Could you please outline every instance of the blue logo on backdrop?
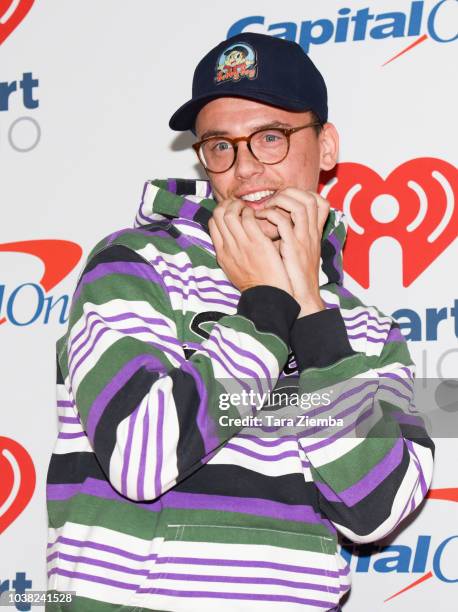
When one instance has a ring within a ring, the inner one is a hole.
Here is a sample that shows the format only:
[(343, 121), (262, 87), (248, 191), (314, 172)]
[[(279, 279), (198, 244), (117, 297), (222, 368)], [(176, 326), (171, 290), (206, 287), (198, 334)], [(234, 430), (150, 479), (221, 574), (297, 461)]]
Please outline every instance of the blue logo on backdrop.
[(246, 31), (255, 31), (298, 42), (307, 54), (313, 45), (320, 45), (331, 42), (342, 43), (353, 41), (363, 41), (369, 38), (375, 39), (420, 37), (405, 50), (395, 56), (396, 57), (428, 38), (441, 43), (451, 42), (458, 39), (458, 32), (450, 32), (450, 24), (453, 20), (452, 12), (456, 15), (458, 8), (458, 0), (441, 0), (426, 14), (423, 0), (412, 1), (407, 11), (395, 11), (380, 13), (372, 12), (370, 7), (358, 9), (343, 7), (338, 10), (335, 19), (323, 18), (312, 20), (305, 20), (299, 23), (286, 21), (267, 25), (265, 16), (256, 15), (244, 17), (233, 24), (228, 31), (228, 38)]

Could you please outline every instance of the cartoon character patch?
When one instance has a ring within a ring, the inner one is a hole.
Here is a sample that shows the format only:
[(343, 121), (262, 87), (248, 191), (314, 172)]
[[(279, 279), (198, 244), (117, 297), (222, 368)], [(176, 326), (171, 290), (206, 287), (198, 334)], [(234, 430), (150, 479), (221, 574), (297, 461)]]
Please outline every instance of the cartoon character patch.
[(256, 78), (257, 74), (256, 52), (249, 44), (243, 43), (236, 43), (227, 48), (220, 56), (217, 63), (215, 82), (218, 84), (229, 80), (238, 81), (244, 77), (251, 79)]

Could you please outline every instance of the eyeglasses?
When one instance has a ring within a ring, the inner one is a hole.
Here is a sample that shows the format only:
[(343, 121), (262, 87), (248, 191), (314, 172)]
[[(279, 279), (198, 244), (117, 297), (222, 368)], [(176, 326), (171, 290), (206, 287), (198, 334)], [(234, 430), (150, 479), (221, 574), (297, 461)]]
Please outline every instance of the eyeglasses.
[(310, 127), (323, 125), (319, 122), (313, 122), (302, 126), (291, 128), (265, 128), (256, 131), (248, 136), (233, 138), (214, 136), (205, 139), (192, 145), (205, 169), (212, 173), (223, 173), (229, 170), (235, 163), (237, 156), (238, 142), (245, 141), (250, 152), (259, 162), (269, 165), (277, 164), (284, 160), (288, 154), (290, 146), (290, 138), (291, 134)]

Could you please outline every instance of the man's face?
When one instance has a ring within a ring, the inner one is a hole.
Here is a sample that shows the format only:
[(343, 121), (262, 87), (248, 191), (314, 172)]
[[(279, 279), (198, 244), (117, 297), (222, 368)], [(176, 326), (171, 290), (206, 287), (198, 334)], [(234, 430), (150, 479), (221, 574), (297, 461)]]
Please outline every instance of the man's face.
[[(208, 173), (214, 196), (218, 202), (228, 199), (240, 199), (256, 210), (262, 210), (266, 202), (280, 190), (290, 187), (313, 191), (317, 190), (320, 169), (330, 170), (336, 163), (338, 142), (337, 132), (332, 124), (326, 124), (319, 137), (312, 127), (291, 135), (289, 153), (283, 161), (274, 165), (265, 165), (254, 158), (249, 151), (246, 142), (239, 142), (236, 162), (227, 172), (220, 174)], [(196, 132), (199, 140), (212, 136), (226, 136), (231, 137), (246, 136), (263, 127), (295, 127), (305, 125), (312, 120), (310, 112), (291, 112), (253, 101), (241, 98), (222, 97), (210, 102), (199, 112), (196, 122)], [(274, 240), (279, 238), (277, 227), (264, 218), (256, 220), (265, 235)], [(272, 192), (255, 203), (243, 199), (248, 195), (252, 200), (257, 192)]]

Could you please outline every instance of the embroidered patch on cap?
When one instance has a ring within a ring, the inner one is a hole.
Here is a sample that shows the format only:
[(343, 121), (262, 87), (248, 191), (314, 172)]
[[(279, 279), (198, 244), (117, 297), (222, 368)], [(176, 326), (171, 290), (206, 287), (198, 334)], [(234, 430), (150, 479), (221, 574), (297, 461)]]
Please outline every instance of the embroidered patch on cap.
[(215, 81), (217, 84), (231, 80), (236, 82), (245, 77), (249, 79), (254, 79), (257, 75), (256, 53), (254, 49), (251, 45), (244, 43), (235, 43), (226, 49), (220, 56), (217, 63)]

